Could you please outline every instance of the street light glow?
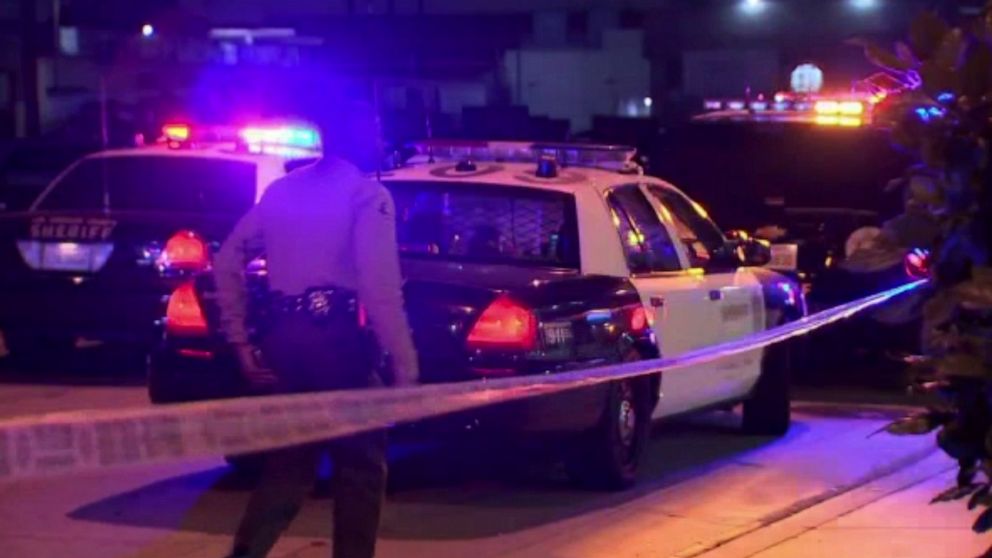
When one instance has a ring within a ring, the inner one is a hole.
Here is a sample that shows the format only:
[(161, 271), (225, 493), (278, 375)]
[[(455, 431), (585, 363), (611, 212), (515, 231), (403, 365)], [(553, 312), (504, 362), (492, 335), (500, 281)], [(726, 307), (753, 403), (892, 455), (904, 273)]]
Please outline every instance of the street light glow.
[(147, 23), (142, 26), (141, 31), (142, 36), (146, 38), (152, 37), (155, 33), (154, 26), (149, 23)]
[(742, 0), (741, 9), (746, 13), (751, 14), (755, 14), (765, 10), (764, 9), (767, 7), (765, 0)]
[(869, 10), (874, 9), (879, 7), (879, 0), (849, 0), (849, 4), (854, 8), (860, 10)]

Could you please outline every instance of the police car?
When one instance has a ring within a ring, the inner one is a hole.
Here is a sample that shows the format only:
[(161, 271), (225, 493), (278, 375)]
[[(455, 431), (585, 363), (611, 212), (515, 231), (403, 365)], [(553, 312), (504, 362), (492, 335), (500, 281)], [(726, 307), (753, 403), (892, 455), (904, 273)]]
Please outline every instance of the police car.
[(104, 151), (87, 156), (72, 164), (47, 187), (26, 212), (0, 214), (0, 331), (12, 355), (40, 356), (84, 342), (129, 342), (149, 351), (159, 341), (162, 303), (189, 274), (209, 269), (211, 252), (243, 213), (259, 199), (268, 184), (319, 152), (319, 136), (308, 128), (283, 125), (195, 129), (185, 124), (165, 125), (161, 140), (153, 145)]
[[(788, 278), (755, 266), (767, 262), (767, 247), (752, 240), (728, 240), (700, 206), (669, 183), (642, 174), (626, 148), (512, 143), (431, 143), (419, 145), (417, 156), (380, 177), (395, 199), (407, 308), (425, 384), (558, 372), (606, 364), (668, 356), (735, 339), (802, 317), (806, 307), (799, 286)], [(789, 429), (789, 347), (783, 346), (766, 351), (758, 350), (669, 375), (640, 378), (446, 417), (442, 422), (568, 438), (571, 469), (582, 478), (603, 486), (622, 487), (633, 482), (651, 420), (715, 406), (743, 403), (743, 426), (749, 432), (779, 436)], [(164, 343), (151, 359), (150, 388), (152, 400), (163, 403), (235, 396), (245, 393), (231, 351), (217, 330), (217, 312), (208, 274), (179, 285), (166, 306)], [(245, 269), (254, 293), (264, 292), (265, 264), (262, 256)]]

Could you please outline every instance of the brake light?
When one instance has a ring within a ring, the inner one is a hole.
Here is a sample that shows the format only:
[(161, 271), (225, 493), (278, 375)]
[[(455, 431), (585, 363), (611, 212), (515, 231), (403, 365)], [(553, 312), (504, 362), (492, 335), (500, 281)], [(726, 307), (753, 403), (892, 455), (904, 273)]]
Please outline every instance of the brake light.
[(648, 329), (650, 325), (648, 313), (643, 306), (637, 306), (631, 314), (629, 328), (630, 326), (631, 333), (641, 333)]
[(930, 277), (930, 255), (928, 250), (918, 248), (909, 252), (905, 258), (904, 267), (908, 276), (915, 279), (926, 279)]
[(209, 248), (203, 238), (193, 231), (185, 230), (176, 233), (167, 241), (158, 261), (159, 268), (165, 270), (198, 272), (207, 270), (210, 266)]
[(506, 296), (502, 296), (489, 305), (476, 322), (467, 339), (469, 346), (478, 349), (533, 350), (537, 344), (537, 318), (532, 310)]
[(181, 336), (200, 336), (208, 334), (208, 326), (194, 286), (192, 282), (187, 282), (178, 287), (169, 298), (166, 311), (166, 329), (168, 333)]

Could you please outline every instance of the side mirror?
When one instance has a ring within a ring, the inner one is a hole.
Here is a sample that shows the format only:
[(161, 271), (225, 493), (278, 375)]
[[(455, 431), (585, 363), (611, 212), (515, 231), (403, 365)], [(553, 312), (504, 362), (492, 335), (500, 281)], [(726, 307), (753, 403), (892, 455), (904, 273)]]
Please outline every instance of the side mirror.
[(770, 245), (766, 242), (757, 239), (742, 231), (729, 231), (726, 235), (728, 240), (724, 248), (714, 254), (714, 265), (723, 268), (734, 268), (742, 266), (755, 267), (764, 266), (771, 262), (772, 257)]
[(743, 250), (743, 257), (744, 265), (751, 267), (760, 267), (768, 265), (772, 260), (771, 248), (769, 244), (753, 238), (752, 238), (740, 244)]

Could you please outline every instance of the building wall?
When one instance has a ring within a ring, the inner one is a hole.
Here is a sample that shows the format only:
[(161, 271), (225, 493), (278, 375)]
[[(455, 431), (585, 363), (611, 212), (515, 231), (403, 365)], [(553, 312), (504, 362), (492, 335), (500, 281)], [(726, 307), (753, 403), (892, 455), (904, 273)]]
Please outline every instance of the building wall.
[(641, 46), (642, 33), (636, 31), (612, 31), (605, 34), (604, 49), (551, 49), (531, 48), (508, 51), (505, 58), (505, 75), (516, 103), (529, 106), (531, 114), (570, 120), (573, 132), (588, 130), (595, 115), (620, 115), (630, 102), (643, 105), (643, 100), (650, 95), (650, 64), (643, 56)]

